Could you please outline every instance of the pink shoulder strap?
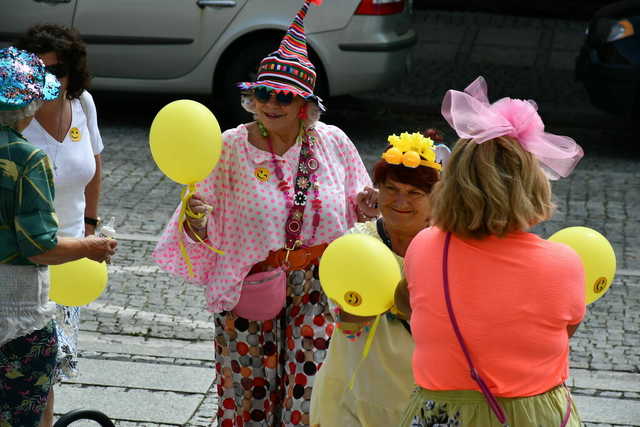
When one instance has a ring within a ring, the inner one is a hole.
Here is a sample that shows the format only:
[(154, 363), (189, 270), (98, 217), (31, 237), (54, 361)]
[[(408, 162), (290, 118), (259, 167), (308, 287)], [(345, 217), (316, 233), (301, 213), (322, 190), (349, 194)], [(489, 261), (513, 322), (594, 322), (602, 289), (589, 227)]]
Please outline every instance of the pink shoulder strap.
[[(503, 409), (484, 381), (475, 368), (456, 319), (451, 300), (450, 295), (448, 276), (448, 259), (450, 242), (452, 233), (447, 231), (445, 238), (443, 253), (443, 285), (446, 304), (449, 317), (459, 344), (464, 354), (470, 369), (470, 376), (478, 385), (492, 411), (496, 416), (499, 422), (505, 427), (509, 427), (506, 415)], [(567, 389), (567, 410), (559, 427), (565, 427), (569, 421), (571, 410), (571, 399), (569, 391)]]

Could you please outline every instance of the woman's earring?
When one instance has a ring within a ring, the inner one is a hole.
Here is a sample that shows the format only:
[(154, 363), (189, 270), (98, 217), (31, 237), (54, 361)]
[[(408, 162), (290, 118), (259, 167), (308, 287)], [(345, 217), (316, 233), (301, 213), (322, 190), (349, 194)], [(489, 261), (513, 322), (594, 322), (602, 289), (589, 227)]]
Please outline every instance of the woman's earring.
[(305, 103), (305, 105), (301, 107), (298, 113), (298, 118), (302, 120), (304, 120), (308, 119), (307, 109), (307, 105)]

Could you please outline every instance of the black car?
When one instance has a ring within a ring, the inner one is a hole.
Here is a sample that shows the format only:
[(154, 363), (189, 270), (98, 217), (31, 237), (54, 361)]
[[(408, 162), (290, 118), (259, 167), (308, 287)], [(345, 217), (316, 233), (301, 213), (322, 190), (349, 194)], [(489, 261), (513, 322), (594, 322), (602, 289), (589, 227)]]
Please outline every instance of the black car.
[(576, 62), (576, 78), (583, 83), (593, 104), (600, 109), (627, 117), (640, 117), (640, 0), (626, 0), (609, 5), (597, 11), (590, 22), (585, 36), (585, 40)]
[(429, 10), (438, 9), (442, 10), (471, 11), (516, 15), (523, 16), (551, 17), (577, 20), (588, 19), (601, 7), (615, 2), (610, 0), (548, 0), (526, 1), (500, 0), (414, 0), (414, 8), (419, 9), (425, 9)]

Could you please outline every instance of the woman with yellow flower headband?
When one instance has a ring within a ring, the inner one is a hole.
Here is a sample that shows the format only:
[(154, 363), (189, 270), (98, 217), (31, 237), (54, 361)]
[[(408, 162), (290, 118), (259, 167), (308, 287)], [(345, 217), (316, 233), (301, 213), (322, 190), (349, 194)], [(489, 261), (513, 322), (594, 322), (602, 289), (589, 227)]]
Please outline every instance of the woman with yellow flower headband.
[[(311, 398), (311, 427), (334, 427), (391, 426), (396, 425), (414, 388), (411, 361), (414, 345), (407, 322), (396, 310), (382, 317), (367, 358), (361, 361), (363, 350), (369, 331), (368, 327), (373, 319), (354, 316), (337, 309), (337, 330), (332, 337), (325, 362), (316, 377)], [(412, 238), (420, 231), (429, 226), (431, 213), (430, 194), (432, 187), (440, 178), (441, 163), (448, 153), (446, 146), (434, 144), (433, 139), (440, 139), (437, 131), (429, 130), (426, 137), (419, 133), (405, 133), (388, 136), (389, 145), (373, 169), (373, 182), (379, 192), (377, 201), (382, 216), (369, 222), (356, 224), (349, 232), (367, 234), (382, 240), (396, 255), (398, 262), (402, 267), (402, 258)], [(352, 388), (348, 384), (357, 368)]]

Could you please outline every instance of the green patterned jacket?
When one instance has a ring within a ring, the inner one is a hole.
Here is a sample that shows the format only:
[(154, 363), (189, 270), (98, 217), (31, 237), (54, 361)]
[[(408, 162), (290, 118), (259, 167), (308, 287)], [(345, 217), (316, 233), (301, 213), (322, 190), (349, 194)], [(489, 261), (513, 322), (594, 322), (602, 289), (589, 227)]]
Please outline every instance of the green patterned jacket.
[(29, 143), (17, 131), (5, 126), (0, 126), (0, 264), (31, 265), (28, 257), (40, 254), (56, 247), (58, 224), (53, 205), (54, 193), (53, 176), (49, 161), (44, 152)]

